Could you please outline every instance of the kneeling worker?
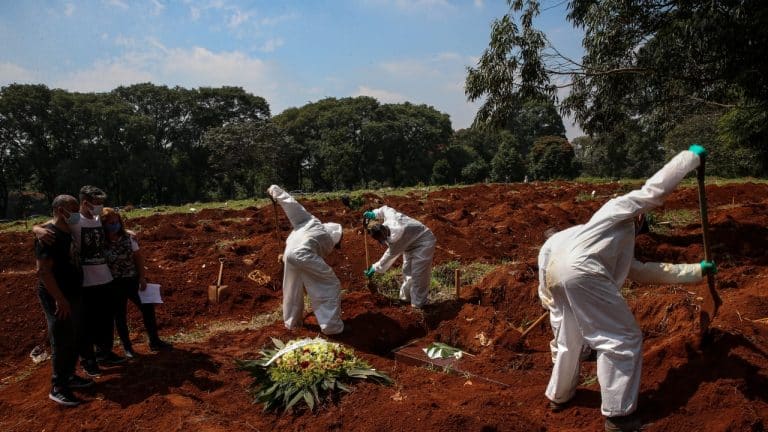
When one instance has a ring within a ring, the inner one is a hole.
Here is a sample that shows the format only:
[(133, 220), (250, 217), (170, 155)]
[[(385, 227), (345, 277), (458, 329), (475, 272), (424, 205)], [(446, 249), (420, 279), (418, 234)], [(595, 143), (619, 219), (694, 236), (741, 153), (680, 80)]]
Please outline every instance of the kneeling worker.
[(421, 223), (387, 206), (383, 206), (377, 209), (364, 212), (364, 219), (376, 220), (368, 225), (368, 232), (375, 239), (388, 247), (384, 255), (365, 272), (366, 277), (371, 277), (375, 273), (385, 273), (402, 253), (403, 256), (403, 282), (400, 288), (400, 299), (410, 302), (413, 307), (422, 308), (427, 303), (431, 277), (431, 269), (436, 243), (436, 239), (431, 230)]
[(289, 194), (276, 185), (271, 185), (267, 191), (271, 198), (282, 207), (292, 226), (293, 230), (287, 239), (283, 255), (284, 267), (283, 290), (283, 316), (286, 329), (296, 329), (302, 325), (304, 308), (304, 289), (305, 287), (322, 333), (329, 335), (343, 333), (344, 325), (340, 317), (340, 283), (333, 270), (323, 259), (335, 248), (339, 248), (342, 235), (342, 226), (336, 223), (322, 223), (308, 211)]
[(539, 295), (544, 306), (550, 310), (550, 318), (555, 340), (551, 343), (554, 365), (545, 394), (553, 411), (562, 410), (574, 395), (579, 379), (580, 357), (586, 345), (597, 352), (597, 373), (602, 399), (601, 411), (605, 418), (605, 431), (637, 431), (642, 425), (636, 413), (640, 384), (642, 355), (642, 333), (629, 307), (620, 292), (626, 278), (642, 283), (691, 283), (700, 281), (703, 274), (717, 272), (713, 262), (705, 261), (695, 264), (680, 264), (642, 263), (634, 259), (635, 237), (643, 223), (643, 213), (662, 204), (663, 200), (689, 172), (697, 167), (706, 153), (703, 147), (694, 145), (673, 158), (640, 189), (610, 200), (598, 210), (586, 224), (573, 227), (555, 234), (546, 241), (539, 254)]

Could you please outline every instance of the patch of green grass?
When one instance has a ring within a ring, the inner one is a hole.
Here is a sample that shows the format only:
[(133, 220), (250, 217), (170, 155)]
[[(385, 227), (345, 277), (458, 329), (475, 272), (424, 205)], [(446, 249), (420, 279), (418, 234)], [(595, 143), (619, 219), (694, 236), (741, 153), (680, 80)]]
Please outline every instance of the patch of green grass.
[(258, 330), (272, 324), (282, 318), (282, 309), (279, 308), (273, 311), (254, 316), (248, 321), (238, 320), (216, 321), (199, 325), (194, 328), (186, 330), (182, 330), (175, 334), (170, 336), (168, 340), (175, 343), (198, 343), (206, 341), (217, 334), (234, 332), (246, 330)]
[(666, 210), (662, 213), (658, 212), (652, 212), (647, 215), (647, 220), (650, 231), (660, 234), (669, 234), (672, 230), (698, 222), (700, 217), (698, 211), (687, 209), (677, 209), (675, 210)]
[[(467, 264), (462, 264), (457, 261), (449, 261), (432, 268), (429, 298), (432, 303), (455, 298), (455, 270), (461, 270), (461, 282), (462, 286), (473, 284), (497, 267), (498, 265), (475, 262)], [(371, 282), (382, 295), (395, 299), (399, 298), (399, 290), (402, 283), (402, 269), (398, 266), (391, 269), (381, 275), (376, 275)]]
[(598, 379), (596, 375), (590, 375), (592, 374), (588, 375), (582, 375), (581, 378), (580, 386), (590, 386), (598, 383)]

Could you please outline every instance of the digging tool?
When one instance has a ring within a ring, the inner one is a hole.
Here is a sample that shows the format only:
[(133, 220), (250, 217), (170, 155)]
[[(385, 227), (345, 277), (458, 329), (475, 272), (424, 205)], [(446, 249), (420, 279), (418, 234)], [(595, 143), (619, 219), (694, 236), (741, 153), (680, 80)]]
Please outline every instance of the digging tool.
[[(708, 288), (707, 295), (703, 296), (704, 300), (700, 310), (700, 330), (702, 339), (706, 336), (710, 324), (716, 315), (722, 301), (715, 288), (715, 283), (714, 274), (708, 272), (707, 276)], [(710, 246), (708, 218), (705, 184), (705, 157), (701, 156), (700, 165), (697, 169), (698, 192), (699, 198), (703, 241), (705, 260), (712, 261)]]
[[(274, 220), (275, 236), (278, 243), (279, 248), (282, 241), (279, 230), (278, 212), (277, 208), (277, 204), (274, 198), (273, 199), (270, 195), (270, 199), (272, 203)], [(277, 290), (277, 286), (273, 282), (272, 286), (274, 292)], [(279, 277), (279, 271), (278, 274)]]
[(549, 315), (549, 311), (546, 311), (539, 317), (526, 329), (518, 336), (511, 332), (507, 332), (495, 338), (490, 345), (495, 345), (501, 342), (504, 346), (521, 347), (524, 340), (531, 331), (539, 326)]
[(208, 289), (208, 299), (210, 303), (214, 304), (218, 303), (222, 300), (227, 297), (229, 293), (229, 289), (227, 285), (221, 285), (223, 273), (223, 269), (225, 260), (224, 258), (219, 258), (220, 266), (216, 285), (210, 285)]
[[(367, 270), (370, 266), (370, 261), (368, 248), (367, 235), (367, 227), (368, 221), (364, 216), (362, 222), (364, 246), (365, 250), (365, 260), (366, 264), (365, 269)], [(349, 197), (345, 195), (341, 197), (341, 203), (351, 210), (354, 211), (351, 204)], [(366, 284), (367, 289), (373, 294), (377, 294), (377, 292), (372, 285), (370, 279), (367, 279)]]

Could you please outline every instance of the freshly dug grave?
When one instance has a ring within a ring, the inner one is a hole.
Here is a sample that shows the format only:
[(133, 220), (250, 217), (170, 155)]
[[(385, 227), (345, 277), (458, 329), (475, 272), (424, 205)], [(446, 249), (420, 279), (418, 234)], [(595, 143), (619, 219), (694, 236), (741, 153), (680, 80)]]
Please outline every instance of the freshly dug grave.
[[(274, 234), (272, 206), (242, 210), (207, 210), (196, 213), (130, 219), (128, 225), (137, 229), (152, 281), (162, 284), (166, 303), (158, 308), (162, 336), (180, 339), (175, 351), (153, 354), (146, 352), (139, 315), (129, 306), (135, 346), (146, 355), (128, 365), (109, 370), (93, 390), (83, 395), (90, 403), (65, 411), (46, 400), (50, 365), (34, 366), (27, 355), (35, 345), (46, 346), (44, 318), (36, 298), (31, 234), (0, 234), (0, 430), (274, 430), (484, 430), (488, 431), (601, 430), (600, 398), (593, 361), (583, 364), (583, 383), (572, 407), (558, 414), (549, 413), (543, 393), (552, 366), (547, 344), (552, 335), (546, 322), (530, 333), (523, 345), (514, 344), (514, 334), (542, 313), (536, 294), (536, 258), (545, 230), (585, 222), (612, 194), (626, 192), (627, 186), (615, 184), (538, 183), (513, 185), (479, 185), (399, 196), (366, 195), (366, 208), (385, 203), (427, 224), (438, 237), (435, 265), (451, 261), (502, 264), (475, 285), (463, 287), (461, 300), (441, 301), (422, 312), (394, 301), (382, 301), (367, 292), (362, 274), (366, 263), (359, 214), (334, 201), (303, 202), (320, 220), (341, 222), (345, 227), (342, 249), (328, 258), (344, 288), (343, 317), (351, 330), (337, 339), (354, 347), (364, 358), (396, 379), (392, 388), (362, 382), (354, 392), (314, 413), (266, 414), (249, 402), (249, 376), (234, 367), (234, 359), (254, 357), (271, 336), (285, 339), (316, 335), (319, 329), (310, 313), (301, 332), (287, 333), (279, 319), (281, 269), (276, 257), (283, 247)], [(627, 286), (626, 296), (645, 334), (640, 413), (651, 431), (713, 430), (718, 431), (764, 430), (768, 413), (768, 337), (766, 331), (768, 270), (768, 186), (759, 183), (708, 187), (713, 249), (720, 271), (717, 278), (724, 302), (706, 345), (698, 347), (696, 308), (705, 286)], [(636, 254), (643, 261), (699, 262), (703, 257), (697, 216), (690, 222), (639, 237)], [(397, 363), (390, 351), (414, 338), (445, 341), (475, 354), (461, 360), (465, 375)], [(695, 188), (680, 188), (657, 213), (699, 210)], [(205, 290), (217, 278), (219, 258), (225, 258), (224, 281), (234, 294), (222, 304), (208, 305)], [(266, 318), (267, 325), (257, 330), (241, 330), (254, 316)], [(279, 217), (283, 239), (290, 227), (282, 212)], [(375, 260), (384, 250), (373, 242), (368, 245)], [(270, 278), (248, 278), (256, 270)], [(217, 323), (219, 332), (205, 332)]]

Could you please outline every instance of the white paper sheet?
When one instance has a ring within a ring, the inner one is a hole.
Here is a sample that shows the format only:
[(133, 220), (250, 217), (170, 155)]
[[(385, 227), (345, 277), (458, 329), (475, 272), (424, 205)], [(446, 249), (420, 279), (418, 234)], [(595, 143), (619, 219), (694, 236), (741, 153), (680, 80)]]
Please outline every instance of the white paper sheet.
[(140, 289), (138, 293), (142, 303), (146, 304), (150, 303), (155, 304), (159, 304), (163, 303), (160, 292), (161, 285), (152, 283), (147, 283), (146, 288), (143, 292)]

